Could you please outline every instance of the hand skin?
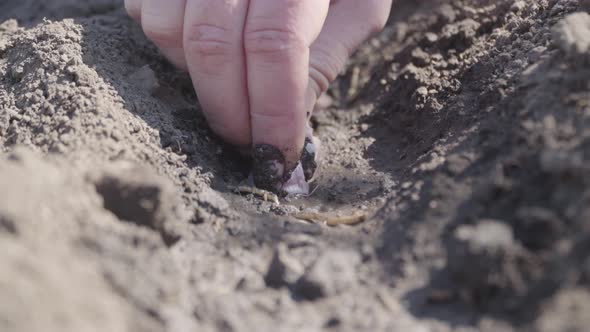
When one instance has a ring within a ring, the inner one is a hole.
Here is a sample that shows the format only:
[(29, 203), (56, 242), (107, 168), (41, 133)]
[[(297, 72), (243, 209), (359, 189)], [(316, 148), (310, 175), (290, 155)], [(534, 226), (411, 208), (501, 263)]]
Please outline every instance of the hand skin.
[(245, 148), (267, 145), (275, 146), (284, 156), (281, 173), (294, 168), (299, 161), (304, 142), (308, 117), (317, 100), (342, 69), (351, 53), (366, 39), (383, 28), (389, 16), (392, 0), (125, 0), (125, 6), (130, 16), (140, 23), (145, 33), (169, 60), (178, 67), (189, 71), (197, 94), (211, 128), (229, 143)]

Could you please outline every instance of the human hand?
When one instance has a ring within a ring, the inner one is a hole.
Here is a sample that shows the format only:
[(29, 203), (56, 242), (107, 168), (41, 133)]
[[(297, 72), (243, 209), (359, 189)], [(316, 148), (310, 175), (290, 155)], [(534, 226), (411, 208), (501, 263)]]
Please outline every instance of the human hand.
[[(382, 29), (389, 15), (392, 0), (149, 0), (125, 0), (125, 6), (131, 17), (140, 22), (145, 33), (173, 64), (189, 71), (200, 102), (210, 127), (225, 140), (240, 147), (253, 147), (255, 185), (264, 189), (276, 191), (288, 180), (301, 158), (306, 136), (310, 137), (307, 127), (308, 118), (317, 100), (342, 69), (351, 53), (372, 34)], [(305, 176), (309, 177), (316, 169), (305, 169)], [(315, 163), (303, 163), (304, 168), (315, 168)]]

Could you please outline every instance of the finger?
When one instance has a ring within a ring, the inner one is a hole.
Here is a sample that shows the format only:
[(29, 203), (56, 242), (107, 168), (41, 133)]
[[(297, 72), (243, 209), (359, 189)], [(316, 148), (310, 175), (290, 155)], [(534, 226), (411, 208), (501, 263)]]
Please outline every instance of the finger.
[(311, 47), (309, 82), (307, 94), (307, 110), (311, 113), (316, 102), (320, 95), (328, 89), (330, 83), (334, 80), (344, 67), (352, 52), (370, 36), (380, 31), (384, 26), (389, 16), (393, 0), (367, 0), (363, 1), (353, 0), (341, 0), (333, 2), (321, 33)]
[(127, 12), (130, 17), (136, 21), (139, 22), (141, 21), (141, 14), (142, 0), (125, 0), (124, 4)]
[(239, 0), (188, 0), (185, 15), (184, 39), (185, 57), (200, 102), (210, 126), (216, 133), (229, 142), (241, 146), (247, 146), (251, 144), (251, 135), (247, 93), (245, 64), (242, 43), (242, 33), (248, 5), (247, 1)]
[(165, 1), (159, 0), (143, 0), (141, 8), (141, 21), (144, 32), (148, 38), (158, 46), (160, 50), (172, 63), (181, 68), (186, 69), (186, 65), (183, 48), (183, 25), (185, 13), (186, 0), (169, 0)]
[(301, 156), (301, 160), (300, 160), (305, 180), (309, 182), (313, 180), (316, 171), (318, 167), (318, 161), (320, 153), (320, 142), (318, 138), (313, 135), (313, 130), (309, 123), (306, 127), (306, 135), (304, 147)]
[[(372, 34), (382, 29), (388, 17), (392, 1), (372, 0), (360, 2), (356, 0), (341, 0), (337, 2), (332, 0), (332, 5), (320, 36), (316, 40), (311, 48), (309, 76), (309, 82), (306, 100), (306, 109), (310, 117), (319, 96), (328, 89), (329, 85), (337, 76), (344, 67), (348, 58), (355, 49)], [(312, 179), (318, 166), (319, 149), (320, 145), (318, 140), (314, 137), (312, 130), (308, 130), (301, 161), (305, 177), (308, 181)]]
[[(254, 173), (256, 184), (265, 189), (276, 190), (275, 186), (281, 177), (286, 177), (298, 163), (304, 143), (306, 118), (305, 99), (308, 82), (309, 48), (320, 32), (328, 11), (329, 0), (251, 0), (244, 32), (244, 47), (246, 54), (248, 86), (253, 143), (255, 144), (254, 157), (255, 164)], [(261, 176), (257, 180), (257, 172)]]

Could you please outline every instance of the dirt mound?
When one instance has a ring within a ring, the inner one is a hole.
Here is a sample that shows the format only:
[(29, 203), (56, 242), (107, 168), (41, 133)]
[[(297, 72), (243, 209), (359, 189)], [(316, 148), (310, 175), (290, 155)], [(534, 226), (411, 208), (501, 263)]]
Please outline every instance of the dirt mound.
[[(588, 2), (573, 0), (499, 1), (485, 0), (398, 1), (388, 27), (356, 53), (320, 104), (312, 121), (325, 151), (312, 196), (288, 199), (279, 205), (233, 191), (249, 172), (249, 161), (215, 137), (207, 127), (189, 78), (166, 62), (122, 10), (120, 1), (27, 1), (0, 3), (0, 53), (0, 248), (0, 330), (5, 331), (76, 331), (88, 329), (122, 331), (218, 331), (280, 330), (462, 331), (585, 331), (588, 324), (590, 265), (590, 159), (590, 15), (583, 12)], [(296, 219), (300, 214), (361, 215), (369, 220), (357, 226), (328, 227)]]

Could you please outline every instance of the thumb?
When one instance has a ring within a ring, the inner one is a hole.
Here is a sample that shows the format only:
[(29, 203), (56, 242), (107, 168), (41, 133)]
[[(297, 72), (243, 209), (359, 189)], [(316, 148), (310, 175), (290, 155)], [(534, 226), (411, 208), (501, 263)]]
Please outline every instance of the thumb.
[(319, 96), (327, 90), (330, 84), (337, 76), (344, 67), (351, 53), (371, 35), (380, 31), (386, 23), (392, 4), (392, 0), (368, 0), (364, 1), (352, 0), (340, 0), (332, 4), (322, 31), (311, 47), (310, 56), (309, 82), (306, 94), (306, 108), (310, 115)]

